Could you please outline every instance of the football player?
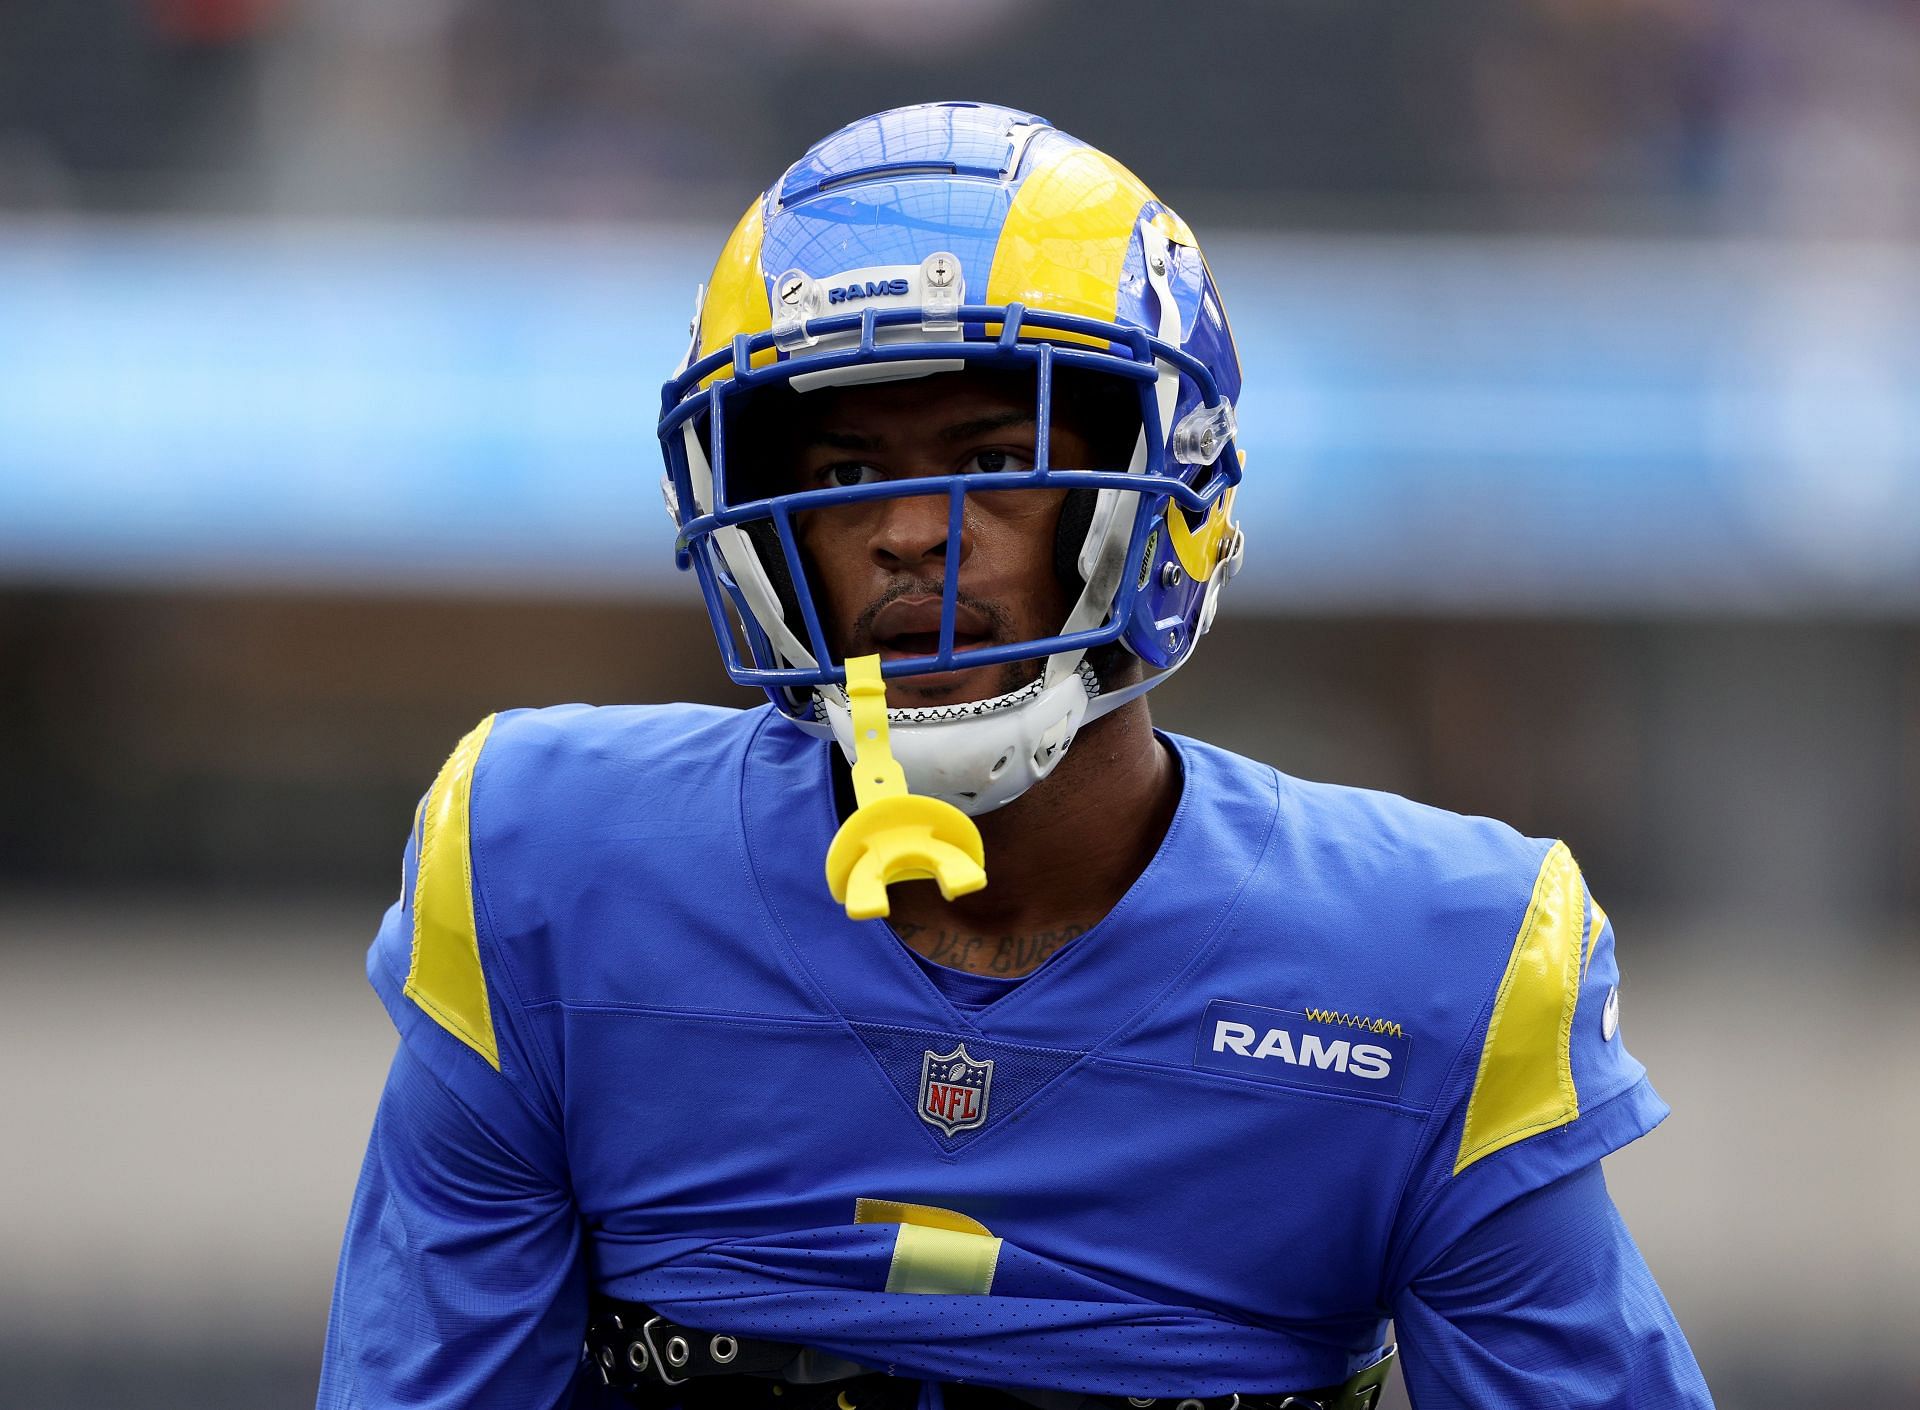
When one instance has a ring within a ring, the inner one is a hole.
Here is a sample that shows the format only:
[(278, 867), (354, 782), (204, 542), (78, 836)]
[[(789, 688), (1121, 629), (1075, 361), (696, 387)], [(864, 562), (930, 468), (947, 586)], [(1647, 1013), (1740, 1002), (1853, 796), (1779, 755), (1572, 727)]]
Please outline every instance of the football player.
[(1689, 1347), (1608, 1197), (1598, 1162), (1667, 1114), (1619, 1035), (1613, 931), (1565, 845), (1379, 794), (1306, 782), (1152, 726), (1143, 694), (1190, 658), (1241, 558), (1235, 413), (1242, 379), (1224, 306), (1191, 229), (1123, 166), (1027, 112), (948, 102), (880, 113), (820, 141), (751, 204), (721, 251), (659, 421), (680, 562), (697, 576), (729, 672), (769, 695), (763, 709), (570, 706), (489, 716), (459, 744), (423, 800), (367, 971), (401, 1035), (350, 1215), (328, 1333), (320, 1406), (1059, 1407), (1372, 1407), (1387, 1371), (1389, 1323), (1417, 1407), (1709, 1405)]

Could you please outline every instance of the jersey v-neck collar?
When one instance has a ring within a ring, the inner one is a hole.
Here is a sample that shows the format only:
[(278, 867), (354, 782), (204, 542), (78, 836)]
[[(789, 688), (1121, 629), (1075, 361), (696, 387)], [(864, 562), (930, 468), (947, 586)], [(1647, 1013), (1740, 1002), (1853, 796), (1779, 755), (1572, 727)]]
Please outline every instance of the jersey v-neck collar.
[(799, 732), (769, 708), (748, 743), (742, 782), (743, 825), (750, 869), (787, 960), (840, 1017), (851, 1022), (976, 1033), (998, 1040), (1058, 1047), (1066, 1037), (1081, 1051), (1097, 1048), (1153, 1003), (1208, 945), (1247, 879), (1208, 874), (1202, 886), (1186, 880), (1186, 865), (1209, 866), (1201, 845), (1217, 767), (1206, 749), (1162, 732), (1178, 759), (1183, 785), (1174, 816), (1150, 863), (1107, 916), (1053, 955), (1010, 993), (972, 1013), (952, 1003), (883, 920), (851, 921), (829, 895), (824, 876), (825, 852), (838, 825), (831, 772), (832, 745)]
[(980, 974), (944, 965), (921, 954), (906, 946), (910, 958), (952, 1004), (964, 1012), (973, 1013), (1013, 993), (1031, 974), (1012, 977)]

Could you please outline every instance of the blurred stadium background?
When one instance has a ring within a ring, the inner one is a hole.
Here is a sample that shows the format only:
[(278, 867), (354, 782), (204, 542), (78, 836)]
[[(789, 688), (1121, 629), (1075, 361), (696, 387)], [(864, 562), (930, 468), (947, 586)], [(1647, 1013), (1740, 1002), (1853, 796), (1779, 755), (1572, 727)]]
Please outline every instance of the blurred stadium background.
[(1913, 1018), (1920, 940), (1920, 9), (1902, 0), (1218, 0), (1178, 7), (1125, 0), (549, 0), (73, 0), (0, 7), (0, 1404), (12, 1407), (248, 1407), (310, 1404), (337, 1241), (391, 1038), (359, 969), (417, 796), (456, 737), (490, 708), (563, 701), (748, 700), (719, 673), (691, 583), (672, 573), (650, 426), (699, 279), (744, 201), (815, 137), (870, 109), (973, 95), (1029, 107), (1119, 155), (1200, 229), (1244, 343), (1250, 558), (1213, 643), (1154, 701), (1158, 719), (1305, 774), (1392, 789), (1569, 840), (1620, 928), (1627, 1032), (1677, 1116), (1608, 1165), (1611, 1183), (1726, 1407), (1920, 1404), (1920, 1230)]

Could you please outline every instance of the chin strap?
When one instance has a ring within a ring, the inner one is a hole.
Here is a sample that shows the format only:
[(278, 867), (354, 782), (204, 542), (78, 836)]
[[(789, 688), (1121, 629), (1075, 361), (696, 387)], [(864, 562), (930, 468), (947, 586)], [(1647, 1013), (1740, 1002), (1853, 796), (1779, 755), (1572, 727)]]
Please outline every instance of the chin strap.
[(986, 886), (983, 843), (975, 823), (951, 803), (909, 792), (905, 771), (891, 753), (885, 694), (878, 655), (850, 658), (845, 665), (856, 751), (851, 770), (858, 806), (837, 831), (826, 857), (826, 878), (832, 896), (854, 920), (882, 918), (889, 914), (888, 886), (898, 881), (932, 879), (948, 901)]

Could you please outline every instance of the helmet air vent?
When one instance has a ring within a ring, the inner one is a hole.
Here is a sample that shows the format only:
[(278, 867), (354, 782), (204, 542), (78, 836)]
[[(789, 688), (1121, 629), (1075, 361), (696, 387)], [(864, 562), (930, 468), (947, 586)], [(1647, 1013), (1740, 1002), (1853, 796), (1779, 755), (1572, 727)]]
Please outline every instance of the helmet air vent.
[(877, 165), (822, 179), (815, 190), (818, 194), (873, 180), (906, 178), (925, 176), (951, 176), (960, 174), (960, 168), (953, 162), (901, 162)]

